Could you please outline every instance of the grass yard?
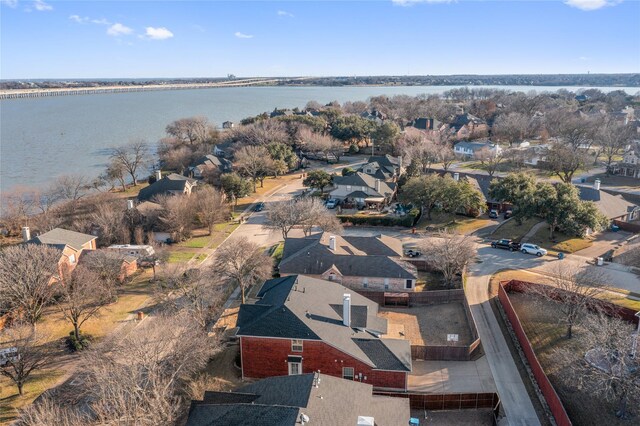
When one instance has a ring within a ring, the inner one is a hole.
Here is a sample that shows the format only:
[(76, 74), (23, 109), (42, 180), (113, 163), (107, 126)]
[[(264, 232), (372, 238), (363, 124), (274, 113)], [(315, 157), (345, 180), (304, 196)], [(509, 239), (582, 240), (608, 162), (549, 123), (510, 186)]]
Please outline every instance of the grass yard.
[(282, 259), (284, 247), (284, 242), (279, 242), (279, 243), (273, 246), (271, 250), (271, 256), (277, 264)]
[(185, 241), (178, 244), (179, 247), (196, 248), (203, 248), (210, 244), (214, 236), (202, 236), (200, 237), (195, 237)]
[[(580, 332), (580, 327), (574, 327), (575, 338), (569, 340), (565, 338), (566, 328), (559, 324), (559, 315), (557, 306), (534, 295), (518, 293), (511, 293), (510, 298), (538, 358), (554, 387), (558, 393), (573, 423), (577, 425), (623, 425), (631, 423), (618, 419), (615, 415), (615, 404), (606, 401), (601, 397), (586, 389), (580, 389), (566, 377), (571, 377), (571, 365), (582, 362), (584, 350), (579, 347), (578, 340)], [(561, 348), (568, 348), (573, 357), (569, 359), (559, 356), (557, 350)], [(630, 401), (629, 408), (637, 417), (638, 413), (638, 404)]]
[(557, 254), (557, 252), (572, 253), (589, 247), (593, 245), (592, 241), (587, 238), (580, 238), (573, 236), (569, 236), (560, 232), (554, 232), (554, 240), (549, 240), (549, 228), (546, 226), (540, 228), (528, 242), (535, 244), (548, 249), (551, 255)]
[(519, 225), (516, 220), (512, 219), (505, 222), (498, 228), (492, 233), (492, 236), (497, 239), (503, 238), (510, 239), (517, 241), (520, 241), (534, 225), (540, 222), (540, 220), (535, 218), (528, 219), (524, 220)]
[(181, 263), (188, 262), (196, 253), (192, 251), (172, 251), (169, 256), (167, 260), (168, 263)]
[[(77, 357), (63, 350), (63, 340), (73, 328), (54, 307), (49, 307), (43, 319), (38, 325), (38, 329), (47, 337), (47, 344), (58, 345), (61, 349), (54, 359), (51, 367), (35, 373), (25, 385), (25, 394), (21, 397), (17, 395), (17, 390), (7, 378), (0, 376), (0, 424), (8, 423), (13, 420), (17, 414), (17, 409), (25, 407), (46, 390), (58, 384), (61, 378), (65, 376), (70, 365)], [(81, 328), (83, 334), (91, 335), (95, 339), (100, 339), (112, 332), (127, 320), (130, 315), (146, 306), (153, 294), (153, 287), (150, 283), (151, 272), (147, 270), (133, 278), (131, 282), (119, 288), (117, 301), (101, 309), (99, 317), (88, 320)]]
[(438, 231), (447, 228), (463, 234), (468, 234), (486, 226), (493, 225), (495, 222), (487, 218), (481, 217), (475, 218), (459, 215), (437, 212), (432, 212), (432, 219), (428, 220), (425, 214), (423, 215), (416, 226), (416, 228), (420, 229), (424, 228), (428, 231)]
[[(443, 276), (439, 273), (436, 272), (418, 271), (418, 278), (416, 284), (415, 290), (418, 292), (423, 291), (446, 290), (450, 289), (444, 282)], [(457, 284), (455, 288), (460, 288)]]

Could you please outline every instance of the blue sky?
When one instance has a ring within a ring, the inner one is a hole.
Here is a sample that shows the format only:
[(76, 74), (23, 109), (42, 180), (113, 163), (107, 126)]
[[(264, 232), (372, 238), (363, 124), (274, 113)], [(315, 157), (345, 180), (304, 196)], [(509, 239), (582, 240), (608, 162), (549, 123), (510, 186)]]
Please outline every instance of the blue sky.
[(640, 0), (446, 1), (442, 0), (316, 1), (279, 2), (257, 1), (104, 1), (0, 0), (0, 79), (38, 78), (82, 78), (217, 77), (232, 73), (238, 76), (488, 74), (531, 73), (593, 73), (640, 72)]

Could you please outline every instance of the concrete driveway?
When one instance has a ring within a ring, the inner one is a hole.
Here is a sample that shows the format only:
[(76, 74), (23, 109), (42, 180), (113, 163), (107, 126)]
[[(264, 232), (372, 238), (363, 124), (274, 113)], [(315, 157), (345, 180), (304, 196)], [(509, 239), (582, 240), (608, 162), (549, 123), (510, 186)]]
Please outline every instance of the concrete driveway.
[(598, 234), (593, 241), (593, 245), (582, 250), (580, 250), (574, 253), (576, 255), (591, 258), (602, 256), (609, 251), (617, 248), (633, 234), (621, 231), (616, 232), (609, 231)]

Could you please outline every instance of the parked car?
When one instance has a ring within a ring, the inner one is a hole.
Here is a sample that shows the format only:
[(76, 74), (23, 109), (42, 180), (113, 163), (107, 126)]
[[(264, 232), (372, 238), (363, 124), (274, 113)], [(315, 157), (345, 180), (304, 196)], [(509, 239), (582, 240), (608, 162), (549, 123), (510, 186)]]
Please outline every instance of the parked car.
[(416, 248), (410, 248), (405, 250), (405, 256), (412, 258), (421, 256), (423, 254)]
[(491, 243), (491, 247), (494, 248), (507, 249), (511, 251), (515, 251), (520, 249), (520, 244), (509, 239), (499, 239), (501, 240), (494, 241)]
[(521, 245), (521, 252), (527, 254), (534, 254), (539, 257), (546, 255), (548, 254), (547, 250), (536, 245), (534, 244), (526, 243)]
[(340, 202), (336, 199), (328, 199), (325, 204), (325, 206), (329, 209), (333, 209), (337, 207), (339, 203)]
[(265, 204), (263, 202), (258, 202), (254, 208), (255, 213), (256, 212), (260, 212), (260, 211), (264, 210)]
[(490, 210), (489, 215), (488, 213), (489, 218), (496, 219), (498, 218), (498, 211), (496, 210)]
[(512, 217), (513, 215), (513, 214), (512, 210), (508, 210), (504, 212), (504, 219), (508, 219)]

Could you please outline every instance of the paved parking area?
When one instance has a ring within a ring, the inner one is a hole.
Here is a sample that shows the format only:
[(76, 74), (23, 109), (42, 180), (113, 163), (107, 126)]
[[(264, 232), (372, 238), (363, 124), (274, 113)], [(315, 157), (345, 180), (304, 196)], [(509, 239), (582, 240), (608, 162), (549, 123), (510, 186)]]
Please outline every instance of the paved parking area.
[(593, 258), (604, 255), (608, 251), (618, 248), (627, 239), (633, 235), (622, 231), (616, 232), (609, 231), (597, 234), (591, 246), (573, 253), (576, 255), (591, 258)]
[(412, 364), (413, 368), (408, 380), (408, 390), (411, 391), (435, 394), (458, 393), (477, 393), (496, 392), (496, 388), (487, 359), (483, 356), (475, 361), (418, 361), (414, 360)]

